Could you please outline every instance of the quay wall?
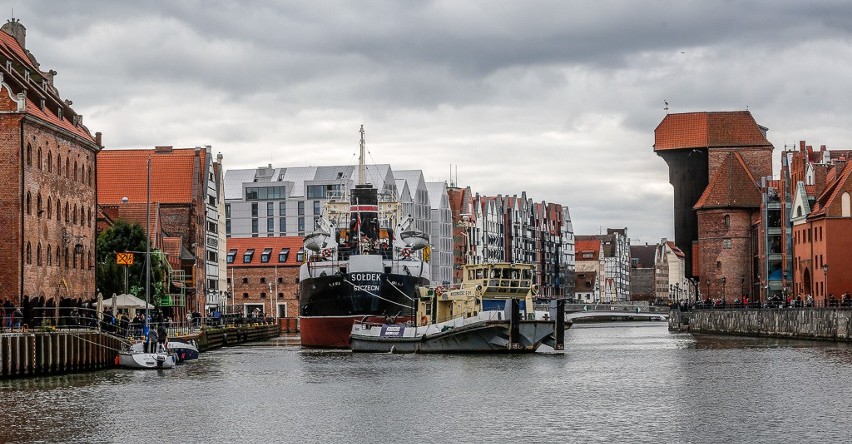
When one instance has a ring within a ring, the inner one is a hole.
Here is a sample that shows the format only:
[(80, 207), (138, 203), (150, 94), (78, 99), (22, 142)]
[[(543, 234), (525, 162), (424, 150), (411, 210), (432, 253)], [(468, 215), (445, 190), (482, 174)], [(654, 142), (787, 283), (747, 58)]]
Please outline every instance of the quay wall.
[(695, 333), (722, 334), (800, 339), (843, 341), (852, 341), (852, 310), (844, 309), (806, 308), (780, 308), (776, 309), (711, 309), (684, 311), (677, 309), (670, 310), (669, 329), (673, 331), (681, 331)]
[(52, 375), (109, 368), (114, 366), (116, 354), (122, 344), (120, 339), (100, 332), (84, 331), (38, 332), (0, 333), (0, 378), (7, 379), (20, 377)]
[(226, 346), (233, 346), (249, 342), (260, 341), (279, 336), (281, 328), (279, 324), (262, 324), (258, 325), (246, 325), (214, 327), (207, 327), (203, 329), (197, 338), (197, 344), (200, 352), (203, 352)]

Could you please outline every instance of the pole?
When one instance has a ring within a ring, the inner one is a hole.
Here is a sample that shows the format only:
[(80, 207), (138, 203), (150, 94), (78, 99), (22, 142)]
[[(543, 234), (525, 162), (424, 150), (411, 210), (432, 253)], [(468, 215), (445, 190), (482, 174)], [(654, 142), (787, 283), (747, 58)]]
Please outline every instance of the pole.
[(277, 268), (277, 264), (274, 269), (275, 273), (275, 292), (274, 297), (275, 305), (273, 308), (273, 319), (276, 325), (278, 324), (277, 313), (277, 299), (278, 289)]
[(144, 325), (146, 329), (150, 328), (148, 322), (149, 315), (150, 293), (151, 268), (150, 264), (151, 260), (150, 250), (151, 236), (150, 194), (151, 188), (150, 178), (151, 172), (151, 159), (150, 156), (147, 160), (147, 184), (146, 207), (146, 213), (147, 217), (146, 226), (146, 235), (147, 239), (146, 246), (146, 273), (145, 290), (146, 300)]

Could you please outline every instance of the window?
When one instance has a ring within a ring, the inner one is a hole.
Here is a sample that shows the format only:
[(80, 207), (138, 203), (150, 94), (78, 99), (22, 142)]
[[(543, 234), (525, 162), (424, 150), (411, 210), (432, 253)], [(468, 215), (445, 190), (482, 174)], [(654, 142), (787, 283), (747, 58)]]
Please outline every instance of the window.
[(268, 263), (270, 259), (272, 250), (272, 248), (265, 248), (262, 253), (261, 256), (261, 262), (264, 263)]
[(26, 261), (27, 265), (32, 263), (32, 250), (30, 242), (28, 240), (26, 247)]
[(297, 223), (298, 221), (298, 225), (297, 228), (299, 232), (304, 232), (305, 228), (305, 221), (304, 217), (299, 217)]
[(725, 238), (727, 239), (723, 239), (723, 248), (726, 249), (731, 249), (732, 247), (732, 243), (731, 239)]
[(286, 218), (284, 217), (280, 217), (279, 220), (279, 232), (283, 234), (286, 233)]
[(245, 278), (242, 278), (242, 282), (245, 284), (249, 283), (248, 282), (248, 278), (247, 277), (243, 277)]
[(275, 200), (285, 198), (285, 187), (281, 186), (276, 186), (274, 187), (246, 187), (245, 192), (246, 200)]
[(37, 216), (40, 218), (43, 212), (42, 203), (42, 197), (40, 193), (37, 196)]
[(48, 244), (47, 251), (46, 260), (47, 266), (51, 266), (52, 264), (52, 246)]
[(208, 204), (211, 206), (216, 206), (216, 201), (215, 196), (208, 196)]
[(297, 262), (303, 262), (304, 256), (304, 251), (305, 250), (302, 249), (298, 250), (296, 257)]
[(727, 228), (731, 227), (730, 226), (730, 215), (726, 214), (725, 216), (724, 214), (724, 226)]
[(289, 248), (282, 248), (279, 253), (278, 258), (278, 263), (282, 263), (286, 262), (289, 254), (290, 250)]
[(36, 261), (38, 266), (41, 266), (42, 264), (42, 246), (40, 242), (39, 242), (37, 246), (37, 250)]
[(225, 212), (226, 218), (230, 218), (231, 216), (231, 206), (230, 204), (226, 204), (225, 207)]
[(304, 216), (305, 212), (305, 202), (303, 201), (299, 201), (297, 204), (297, 214), (300, 216)]
[(28, 190), (26, 197), (26, 213), (29, 215), (31, 215), (31, 194)]
[(589, 259), (593, 258), (593, 253), (589, 252), (584, 252), (582, 255), (583, 258), (585, 259)]
[(267, 293), (264, 292), (260, 293), (260, 297), (261, 299), (265, 299), (266, 298), (266, 294)]
[(266, 205), (266, 212), (267, 217), (271, 217), (274, 216), (274, 202), (267, 202)]
[(274, 234), (274, 225), (275, 219), (271, 217), (270, 217), (266, 219), (267, 225), (267, 231), (271, 236), (273, 232)]
[(283, 277), (278, 277), (277, 279), (277, 283), (282, 284), (283, 284), (284, 280)]
[(76, 160), (75, 159), (74, 166), (73, 174), (73, 178), (76, 182), (78, 179), (78, 164)]
[(69, 204), (67, 201), (65, 204), (65, 222), (68, 223), (70, 222), (70, 217)]
[(52, 165), (53, 161), (52, 156), (52, 152), (50, 151), (48, 151), (47, 160), (47, 170), (49, 173), (52, 172)]
[(286, 216), (286, 203), (285, 201), (281, 201), (280, 203), (279, 201), (279, 216)]
[(57, 153), (57, 175), (60, 176), (61, 176), (62, 165), (61, 154)]
[(254, 203), (251, 203), (251, 216), (254, 217), (258, 217), (258, 205), (256, 202), (252, 202)]
[(30, 144), (28, 142), (26, 152), (26, 160), (27, 166), (32, 166), (32, 149)]
[(37, 168), (42, 169), (42, 151), (40, 147), (39, 147), (37, 151)]
[(65, 177), (67, 178), (69, 177), (70, 167), (70, 159), (66, 157), (65, 166)]
[(253, 255), (255, 250), (253, 249), (247, 249), (243, 256), (243, 263), (250, 263), (252, 260)]
[(229, 219), (227, 220), (226, 221), (226, 235), (230, 235), (231, 233), (231, 220)]
[(260, 280), (260, 282), (261, 284), (266, 283), (266, 279), (265, 277), (261, 277)]
[(243, 293), (243, 297), (244, 299), (248, 299), (249, 297), (248, 293)]
[(254, 217), (251, 221), (251, 232), (253, 235), (253, 237), (257, 237), (258, 229), (258, 219)]
[(313, 213), (314, 215), (318, 215), (321, 214), (321, 208), (320, 201), (313, 201)]
[(77, 208), (76, 204), (74, 204), (73, 211), (73, 224), (75, 224), (75, 226), (78, 222), (78, 219)]

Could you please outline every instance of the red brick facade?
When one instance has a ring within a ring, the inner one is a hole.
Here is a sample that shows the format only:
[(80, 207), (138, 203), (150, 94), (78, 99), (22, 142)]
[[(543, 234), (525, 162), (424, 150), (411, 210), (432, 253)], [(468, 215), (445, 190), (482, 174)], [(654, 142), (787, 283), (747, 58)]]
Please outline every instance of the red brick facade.
[(227, 280), (229, 292), (226, 308), (227, 312), (236, 312), (250, 316), (256, 308), (266, 316), (295, 318), (299, 316), (298, 294), (298, 279), (302, 256), (303, 237), (283, 237), (228, 238), (228, 271)]
[(4, 179), (0, 185), (0, 220), (4, 240), (0, 245), (0, 298), (8, 299), (17, 304), (22, 296), (51, 298), (57, 296), (90, 299), (96, 295), (94, 265), (96, 201), (95, 189), (96, 155), (101, 141), (92, 137), (80, 119), (57, 94), (52, 84), (52, 74), (40, 71), (25, 54), (19, 42), (7, 33), (8, 28), (22, 27), (18, 22), (8, 22), (0, 33), (0, 112), (0, 173)]

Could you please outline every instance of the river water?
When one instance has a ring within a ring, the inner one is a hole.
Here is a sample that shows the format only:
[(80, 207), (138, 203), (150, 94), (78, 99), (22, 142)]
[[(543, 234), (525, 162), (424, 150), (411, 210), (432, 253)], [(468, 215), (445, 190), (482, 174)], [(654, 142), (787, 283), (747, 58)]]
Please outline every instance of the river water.
[(286, 337), (259, 345), (204, 352), (199, 360), (164, 371), (108, 370), (94, 373), (0, 382), (0, 442), (249, 442), (621, 442), (849, 442), (852, 437), (852, 370), (852, 345), (833, 343), (671, 334), (664, 323), (579, 324), (566, 333), (566, 352), (513, 356), (446, 356), (371, 354), (302, 350)]

